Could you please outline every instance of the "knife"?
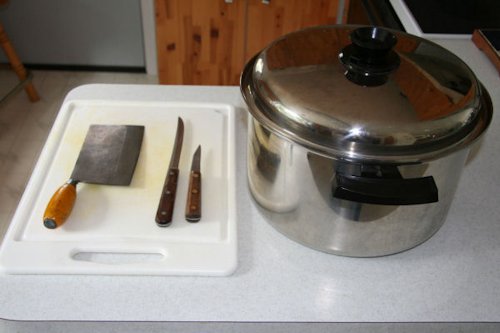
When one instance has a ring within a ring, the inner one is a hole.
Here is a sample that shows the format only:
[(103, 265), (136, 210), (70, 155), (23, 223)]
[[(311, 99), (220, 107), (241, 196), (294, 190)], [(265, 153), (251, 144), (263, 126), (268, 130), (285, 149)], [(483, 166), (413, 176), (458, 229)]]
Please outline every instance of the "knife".
[(181, 118), (179, 116), (178, 120), (174, 146), (168, 170), (164, 184), (155, 219), (158, 226), (163, 227), (169, 226), (171, 223), (174, 207), (179, 171), (178, 167), (179, 163), (183, 140), (184, 128), (184, 124)]
[(201, 218), (201, 175), (200, 168), (201, 150), (201, 146), (198, 146), (193, 156), (192, 161), (192, 165), (190, 173), (189, 182), (185, 214), (185, 217), (188, 222), (198, 222)]
[(71, 212), (77, 196), (76, 186), (80, 183), (85, 183), (126, 186), (130, 184), (139, 156), (143, 138), (144, 126), (130, 125), (99, 125), (95, 124), (90, 126), (69, 180), (54, 193), (47, 206), (43, 216), (43, 225), (49, 229), (54, 229), (64, 224)]

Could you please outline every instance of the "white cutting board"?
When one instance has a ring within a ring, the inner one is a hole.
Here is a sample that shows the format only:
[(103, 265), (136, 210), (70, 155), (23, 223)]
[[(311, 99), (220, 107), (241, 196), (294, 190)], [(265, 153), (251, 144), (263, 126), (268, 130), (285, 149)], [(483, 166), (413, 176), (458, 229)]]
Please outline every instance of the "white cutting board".
[[(235, 270), (237, 262), (235, 190), (235, 156), (234, 109), (231, 105), (215, 104), (93, 101), (70, 101), (62, 107), (9, 228), (0, 252), (0, 271), (9, 274), (113, 274), (136, 275), (229, 275)], [(92, 124), (144, 125), (145, 129), (140, 155), (130, 186), (115, 186), (78, 184), (76, 203), (70, 216), (63, 226), (52, 230), (44, 227), (42, 221), (43, 212), (54, 191), (70, 177), (88, 128)], [(159, 228), (155, 222), (156, 211), (170, 159), (179, 115), (183, 119), (185, 127), (176, 200), (172, 224), (166, 228)], [(189, 173), (192, 155), (201, 143), (202, 203), (202, 219), (197, 223), (188, 223), (184, 217)]]

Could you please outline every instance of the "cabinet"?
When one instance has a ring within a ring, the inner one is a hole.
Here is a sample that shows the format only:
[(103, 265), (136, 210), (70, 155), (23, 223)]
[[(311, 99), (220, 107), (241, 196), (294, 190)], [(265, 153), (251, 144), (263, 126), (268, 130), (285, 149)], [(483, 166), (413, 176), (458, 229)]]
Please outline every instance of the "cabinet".
[(338, 0), (188, 0), (155, 0), (155, 11), (159, 83), (164, 84), (239, 85), (239, 76), (246, 62), (269, 43), (284, 34), (309, 26), (336, 23)]

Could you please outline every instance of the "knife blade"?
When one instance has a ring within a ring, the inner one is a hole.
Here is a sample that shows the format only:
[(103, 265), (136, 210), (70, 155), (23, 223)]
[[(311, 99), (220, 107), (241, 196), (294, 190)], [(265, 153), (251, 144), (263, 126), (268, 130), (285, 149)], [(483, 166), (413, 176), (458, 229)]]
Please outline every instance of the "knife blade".
[(64, 224), (69, 217), (77, 197), (77, 184), (82, 183), (128, 186), (131, 182), (140, 152), (144, 131), (144, 126), (130, 125), (102, 125), (92, 124), (88, 130), (73, 170), (69, 180), (54, 193), (46, 207), (43, 217), (43, 225), (49, 229), (54, 229)]
[(178, 120), (174, 146), (172, 153), (168, 170), (162, 191), (155, 219), (158, 226), (163, 227), (169, 226), (171, 224), (175, 201), (179, 171), (178, 167), (182, 148), (184, 129), (184, 124), (181, 118), (179, 116)]
[(189, 183), (186, 206), (185, 215), (186, 220), (193, 223), (198, 222), (201, 218), (201, 173), (200, 169), (201, 151), (201, 147), (200, 144), (193, 155), (191, 171), (190, 172)]

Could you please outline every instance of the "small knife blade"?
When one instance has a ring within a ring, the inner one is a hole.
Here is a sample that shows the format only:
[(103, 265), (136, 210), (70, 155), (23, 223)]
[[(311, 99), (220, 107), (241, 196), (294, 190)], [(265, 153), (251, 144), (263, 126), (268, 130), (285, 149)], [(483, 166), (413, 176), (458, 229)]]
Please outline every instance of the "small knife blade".
[(200, 169), (201, 151), (201, 147), (200, 144), (193, 155), (191, 171), (190, 172), (189, 183), (186, 206), (185, 215), (186, 220), (193, 223), (198, 222), (201, 218), (201, 173)]
[(179, 171), (178, 167), (182, 148), (184, 131), (184, 124), (181, 118), (179, 116), (178, 120), (174, 146), (172, 153), (168, 170), (162, 191), (155, 219), (158, 226), (163, 227), (169, 226), (171, 224), (174, 207)]

